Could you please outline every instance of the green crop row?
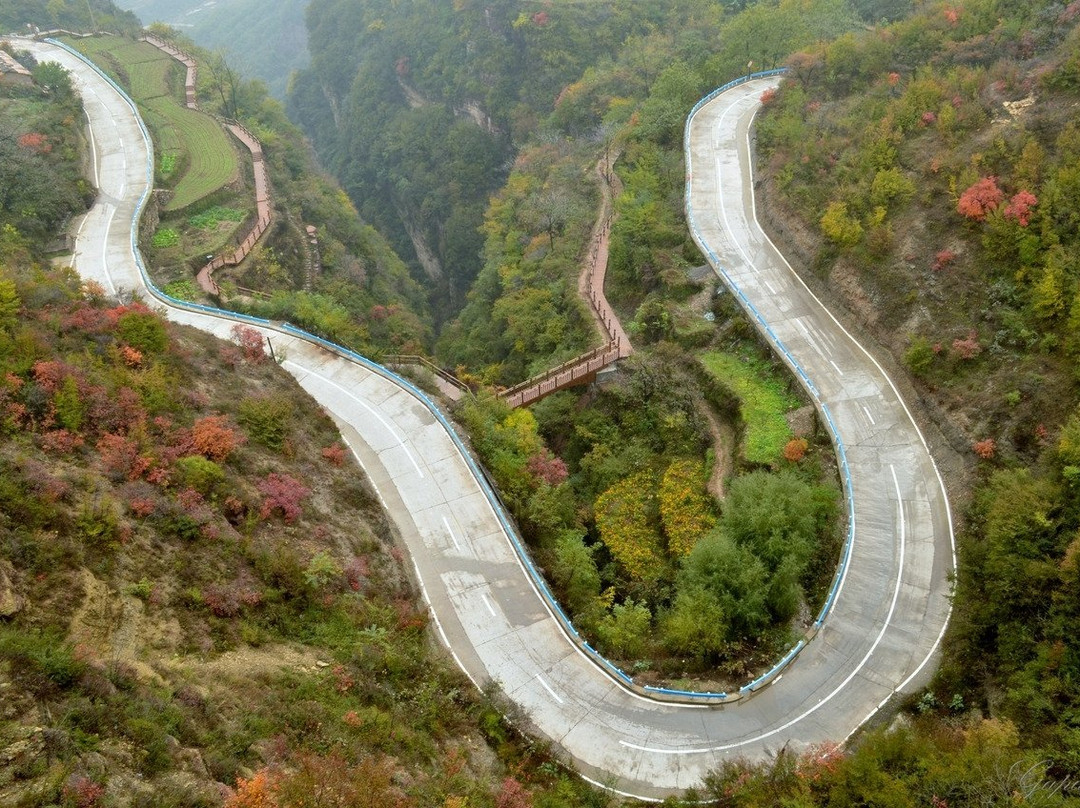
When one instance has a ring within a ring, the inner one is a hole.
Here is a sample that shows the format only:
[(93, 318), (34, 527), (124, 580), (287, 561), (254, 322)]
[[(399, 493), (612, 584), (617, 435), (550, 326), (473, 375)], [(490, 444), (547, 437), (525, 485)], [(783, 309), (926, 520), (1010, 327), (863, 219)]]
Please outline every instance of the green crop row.
[(181, 210), (216, 191), (235, 178), (239, 171), (238, 157), (227, 135), (220, 125), (209, 115), (182, 107), (168, 96), (147, 101), (146, 107), (163, 151), (175, 150), (186, 154), (188, 158), (186, 170), (174, 185), (174, 195), (165, 209), (170, 211)]

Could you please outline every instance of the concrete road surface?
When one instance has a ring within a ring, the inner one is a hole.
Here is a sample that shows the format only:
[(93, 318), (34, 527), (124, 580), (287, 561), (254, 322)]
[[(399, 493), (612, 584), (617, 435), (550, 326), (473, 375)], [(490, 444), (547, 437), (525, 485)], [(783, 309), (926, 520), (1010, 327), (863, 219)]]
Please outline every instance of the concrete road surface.
[[(754, 224), (746, 134), (764, 84), (756, 83), (723, 96), (696, 116), (691, 129), (691, 208), (701, 239), (811, 378), (834, 419), (850, 463), (855, 511), (855, 540), (842, 589), (824, 628), (780, 679), (745, 700), (712, 708), (658, 703), (626, 690), (570, 642), (533, 584), (476, 472), (445, 424), (426, 401), (390, 376), (275, 328), (260, 328), (271, 338), (285, 369), (333, 415), (407, 545), (442, 642), (475, 683), (493, 680), (527, 717), (534, 732), (551, 739), (588, 778), (623, 793), (654, 799), (695, 785), (726, 756), (762, 757), (783, 746), (844, 739), (888, 697), (922, 671), (947, 619), (946, 576), (952, 564), (947, 505), (934, 466), (914, 425), (885, 376), (798, 281)], [(132, 229), (151, 176), (149, 141), (131, 103), (85, 62), (53, 44), (18, 41), (40, 59), (57, 61), (72, 71), (89, 119), (98, 202), (79, 224), (74, 266), (82, 276), (99, 281), (110, 294), (148, 293), (135, 256)], [(229, 338), (232, 320), (167, 305), (168, 318)]]

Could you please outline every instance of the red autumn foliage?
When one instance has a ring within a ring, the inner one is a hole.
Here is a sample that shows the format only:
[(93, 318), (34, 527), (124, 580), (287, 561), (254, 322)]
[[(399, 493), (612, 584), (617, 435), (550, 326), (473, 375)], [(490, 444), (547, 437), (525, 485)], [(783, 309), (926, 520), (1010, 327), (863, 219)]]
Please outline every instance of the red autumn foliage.
[(541, 27), (545, 26), (549, 20), (549, 15), (544, 11), (539, 11), (532, 16), (533, 23)]
[(64, 799), (64, 804), (73, 806), (77, 808), (97, 808), (102, 804), (102, 800), (105, 794), (105, 787), (81, 775), (72, 775), (64, 785), (61, 792)]
[(46, 392), (52, 394), (58, 390), (62, 381), (69, 373), (68, 369), (61, 362), (52, 360), (38, 360), (33, 364), (32, 371), (35, 382)]
[(198, 453), (215, 462), (223, 462), (237, 448), (244, 443), (244, 438), (236, 430), (229, 426), (226, 416), (221, 415), (199, 418), (192, 426), (191, 435), (194, 448)]
[(130, 346), (125, 345), (120, 347), (119, 352), (120, 357), (124, 364), (131, 368), (138, 368), (142, 363), (144, 358), (142, 352)]
[(1038, 204), (1038, 200), (1036, 196), (1027, 190), (1022, 190), (1011, 198), (1004, 210), (1004, 214), (1005, 218), (1016, 220), (1021, 226), (1026, 227), (1030, 223), (1031, 209)]
[(64, 429), (55, 429), (41, 435), (41, 446), (46, 453), (58, 455), (70, 454), (83, 446), (85, 442), (82, 436)]
[(343, 571), (347, 583), (352, 591), (360, 591), (366, 583), (369, 575), (369, 564), (367, 558), (363, 556), (356, 556), (346, 563)]
[(764, 107), (775, 99), (777, 94), (777, 89), (771, 87), (762, 92), (760, 98), (760, 102)]
[(998, 187), (996, 183), (996, 177), (991, 176), (980, 179), (961, 194), (957, 204), (957, 210), (961, 215), (976, 221), (983, 221), (989, 213), (998, 207), (1004, 199), (1004, 194)]
[(504, 781), (498, 795), (496, 797), (496, 808), (532, 808), (533, 803), (532, 796), (518, 780), (513, 777), (507, 777)]
[(987, 460), (992, 459), (996, 453), (996, 442), (990, 437), (972, 444), (972, 449), (979, 458)]
[(36, 152), (40, 154), (49, 154), (52, 150), (52, 146), (47, 135), (40, 133), (33, 132), (22, 135), (16, 140), (19, 146)]
[(224, 808), (277, 808), (278, 802), (276, 798), (277, 788), (277, 777), (266, 769), (262, 769), (249, 779), (238, 778), (236, 792), (225, 803)]
[(139, 470), (139, 448), (135, 441), (121, 435), (111, 433), (103, 435), (98, 441), (96, 447), (105, 468), (111, 473), (130, 480), (136, 479), (141, 474)]
[(937, 118), (936, 114), (931, 111), (925, 111), (920, 118), (920, 126), (926, 127), (931, 126), (936, 122)]
[(551, 486), (556, 486), (563, 482), (568, 476), (568, 471), (564, 461), (553, 455), (545, 449), (529, 458), (527, 462), (527, 470), (539, 480)]
[(132, 515), (138, 518), (145, 518), (155, 511), (155, 503), (149, 499), (137, 498), (128, 501), (128, 508)]
[(247, 361), (257, 364), (265, 360), (266, 356), (264, 349), (264, 337), (259, 331), (251, 327), (235, 323), (231, 330), (232, 337), (239, 345)]
[(962, 360), (970, 360), (978, 356), (982, 351), (982, 347), (979, 343), (977, 337), (977, 331), (971, 330), (966, 339), (957, 339), (953, 341), (952, 348)]
[(825, 776), (836, 772), (844, 757), (843, 752), (838, 744), (830, 742), (825, 742), (810, 746), (799, 759), (796, 768), (796, 774), (799, 779), (811, 782), (817, 782)]
[(322, 457), (330, 462), (333, 466), (340, 467), (344, 464), (345, 456), (345, 450), (340, 444), (335, 443), (325, 447), (321, 450)]
[(955, 252), (947, 248), (936, 253), (934, 263), (932, 267), (934, 271), (941, 271), (954, 262), (957, 257)]
[(276, 511), (280, 511), (286, 522), (292, 522), (299, 518), (302, 512), (302, 501), (311, 494), (310, 490), (298, 480), (288, 475), (271, 472), (266, 478), (255, 485), (264, 498), (260, 510), (260, 518), (266, 519)]

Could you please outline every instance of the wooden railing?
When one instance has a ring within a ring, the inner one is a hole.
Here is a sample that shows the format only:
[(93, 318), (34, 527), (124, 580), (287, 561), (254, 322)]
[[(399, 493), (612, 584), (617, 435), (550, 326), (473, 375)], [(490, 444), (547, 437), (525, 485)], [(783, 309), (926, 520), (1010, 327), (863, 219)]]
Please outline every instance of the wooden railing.
[[(225, 266), (237, 266), (248, 256), (268, 228), (272, 220), (272, 203), (268, 173), (261, 144), (256, 135), (238, 121), (219, 118), (220, 123), (234, 135), (251, 153), (255, 188), (256, 218), (244, 238), (233, 251), (215, 257), (198, 271), (196, 279), (202, 289), (210, 294), (220, 295), (220, 288), (213, 276), (213, 272)], [(160, 37), (147, 33), (141, 38), (186, 66), (185, 88), (186, 106), (193, 110), (199, 110), (196, 94), (197, 62), (193, 57)]]
[(382, 357), (382, 364), (389, 366), (411, 365), (423, 367), (447, 383), (469, 395), (473, 394), (471, 388), (451, 373), (438, 366), (426, 358), (416, 355), (389, 354)]

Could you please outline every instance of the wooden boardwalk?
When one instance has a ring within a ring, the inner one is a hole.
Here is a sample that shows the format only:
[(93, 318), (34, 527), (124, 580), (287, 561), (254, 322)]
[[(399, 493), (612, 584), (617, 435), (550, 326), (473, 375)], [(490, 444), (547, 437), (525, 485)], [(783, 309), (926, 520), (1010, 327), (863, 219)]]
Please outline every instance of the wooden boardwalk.
[[(272, 203), (268, 173), (260, 140), (250, 130), (237, 121), (221, 119), (221, 123), (251, 153), (255, 190), (256, 216), (245, 236), (234, 251), (215, 257), (198, 271), (196, 279), (201, 288), (209, 294), (220, 295), (220, 288), (213, 276), (213, 272), (225, 266), (236, 266), (246, 258), (270, 225), (272, 217)], [(145, 34), (142, 39), (186, 66), (185, 87), (186, 107), (195, 110), (199, 109), (195, 86), (197, 75), (197, 62), (193, 57), (166, 41), (152, 34)]]
[(594, 381), (598, 372), (619, 360), (632, 355), (633, 347), (619, 320), (604, 294), (604, 285), (608, 260), (614, 196), (621, 190), (621, 184), (612, 167), (619, 153), (611, 153), (604, 156), (597, 164), (596, 171), (601, 183), (602, 197), (601, 209), (591, 235), (588, 255), (579, 277), (578, 290), (581, 297), (588, 302), (596, 325), (605, 337), (606, 343), (503, 392), (500, 397), (513, 407), (526, 406), (554, 392)]

